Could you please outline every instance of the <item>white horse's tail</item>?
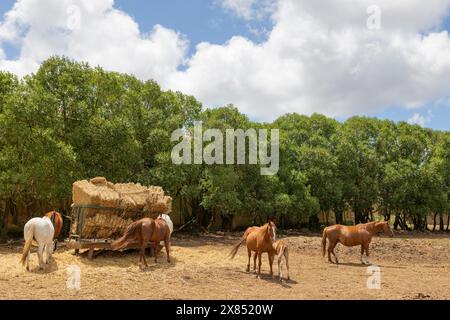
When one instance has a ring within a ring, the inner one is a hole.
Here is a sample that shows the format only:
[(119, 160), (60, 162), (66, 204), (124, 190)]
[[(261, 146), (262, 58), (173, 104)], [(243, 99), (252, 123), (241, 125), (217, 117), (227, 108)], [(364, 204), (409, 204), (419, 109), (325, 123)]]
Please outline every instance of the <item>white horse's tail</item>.
[(24, 245), (23, 252), (21, 260), (22, 265), (25, 265), (26, 260), (28, 255), (31, 248), (32, 243), (34, 236), (34, 224), (32, 224), (29, 229), (25, 231), (25, 243)]

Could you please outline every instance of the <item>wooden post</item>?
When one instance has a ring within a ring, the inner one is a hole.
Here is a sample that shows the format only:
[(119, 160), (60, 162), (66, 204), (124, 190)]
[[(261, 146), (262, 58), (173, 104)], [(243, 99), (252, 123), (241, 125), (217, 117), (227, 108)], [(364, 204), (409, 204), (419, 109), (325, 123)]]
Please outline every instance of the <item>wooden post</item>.
[(92, 260), (94, 251), (94, 247), (92, 245), (89, 249), (88, 255), (88, 259), (91, 260)]

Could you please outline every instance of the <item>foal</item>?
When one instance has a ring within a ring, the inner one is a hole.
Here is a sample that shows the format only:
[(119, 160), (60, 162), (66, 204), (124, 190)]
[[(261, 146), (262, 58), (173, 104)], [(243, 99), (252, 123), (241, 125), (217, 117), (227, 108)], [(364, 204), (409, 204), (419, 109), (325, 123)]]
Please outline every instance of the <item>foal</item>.
[[(361, 245), (361, 264), (370, 264), (369, 259), (369, 245), (374, 235), (383, 231), (387, 235), (393, 237), (393, 233), (389, 225), (389, 221), (383, 221), (381, 222), (372, 222), (364, 224), (359, 224), (355, 226), (350, 226), (336, 225), (325, 228), (323, 232), (322, 247), (323, 256), (325, 256), (326, 244), (327, 237), (329, 242), (328, 251), (328, 261), (332, 263), (331, 254), (333, 254), (336, 260), (336, 265), (340, 262), (334, 251), (335, 247), (339, 243), (349, 247)], [(366, 253), (367, 261), (364, 261), (364, 252)]]
[(282, 258), (284, 257), (286, 263), (287, 273), (287, 280), (290, 280), (289, 271), (289, 261), (288, 263), (289, 256), (288, 245), (286, 241), (282, 240), (279, 240), (274, 243), (274, 249), (277, 255), (278, 268), (279, 274), (279, 280), (282, 281)]

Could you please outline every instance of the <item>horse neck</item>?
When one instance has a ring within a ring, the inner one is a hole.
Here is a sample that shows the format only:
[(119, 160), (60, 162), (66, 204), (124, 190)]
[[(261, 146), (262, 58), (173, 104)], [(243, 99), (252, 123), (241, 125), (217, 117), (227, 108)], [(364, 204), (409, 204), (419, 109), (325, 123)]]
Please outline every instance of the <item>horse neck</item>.
[(380, 231), (379, 228), (379, 226), (377, 226), (377, 222), (371, 222), (367, 224), (366, 229), (371, 235), (373, 235)]
[(269, 225), (268, 223), (266, 224), (262, 227), (262, 231), (264, 238), (268, 238), (266, 239), (271, 240), (270, 238), (269, 229)]

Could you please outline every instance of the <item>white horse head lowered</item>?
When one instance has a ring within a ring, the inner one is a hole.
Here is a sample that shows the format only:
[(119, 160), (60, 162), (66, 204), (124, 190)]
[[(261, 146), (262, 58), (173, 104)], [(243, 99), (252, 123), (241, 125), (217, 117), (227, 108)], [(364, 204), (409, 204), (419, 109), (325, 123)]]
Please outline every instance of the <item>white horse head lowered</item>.
[[(39, 266), (41, 270), (45, 264), (48, 264), (52, 256), (53, 250), (53, 245), (54, 229), (53, 225), (51, 221), (47, 216), (43, 218), (34, 218), (30, 220), (25, 224), (24, 229), (24, 236), (25, 242), (21, 262), (24, 266), (26, 263), (26, 268), (28, 271), (30, 270), (29, 265), (30, 251), (33, 239), (35, 239), (38, 244), (38, 250)], [(47, 256), (45, 263), (43, 257), (44, 249)]]

